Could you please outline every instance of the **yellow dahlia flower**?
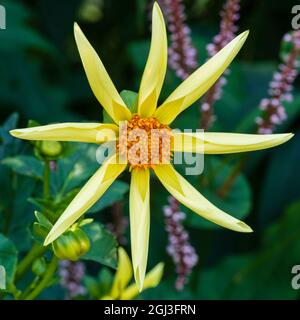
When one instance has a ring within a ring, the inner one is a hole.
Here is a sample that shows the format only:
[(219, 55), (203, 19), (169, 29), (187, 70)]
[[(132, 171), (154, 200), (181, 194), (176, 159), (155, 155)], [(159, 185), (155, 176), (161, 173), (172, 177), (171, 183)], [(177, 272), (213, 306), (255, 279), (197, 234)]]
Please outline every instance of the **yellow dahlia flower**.
[[(203, 217), (219, 225), (238, 232), (252, 232), (251, 228), (243, 222), (229, 215), (216, 207), (206, 199), (182, 176), (175, 170), (171, 163), (164, 160), (174, 151), (187, 152), (199, 152), (198, 145), (202, 145), (204, 154), (218, 154), (242, 152), (269, 148), (283, 143), (291, 138), (292, 134), (274, 134), (260, 135), (225, 133), (172, 133), (169, 126), (176, 117), (204, 94), (216, 81), (228, 66), (240, 50), (248, 35), (248, 30), (238, 36), (179, 85), (167, 99), (158, 107), (157, 104), (167, 68), (167, 38), (164, 20), (159, 6), (156, 2), (153, 7), (152, 22), (152, 34), (150, 50), (138, 93), (137, 114), (132, 114), (120, 96), (99, 57), (76, 23), (74, 27), (75, 38), (81, 58), (89, 83), (96, 98), (116, 124), (86, 123), (66, 123), (12, 130), (11, 135), (22, 139), (35, 140), (75, 141), (99, 144), (108, 140), (117, 140), (117, 146), (115, 154), (105, 161), (66, 208), (49, 233), (45, 241), (45, 245), (51, 243), (63, 233), (93, 205), (104, 193), (118, 176), (130, 165), (131, 173), (130, 200), (130, 212), (131, 246), (134, 276), (140, 290), (142, 290), (147, 265), (150, 218), (149, 200), (150, 196), (150, 170), (152, 170), (167, 190), (184, 205)], [(118, 161), (120, 153), (129, 153), (134, 149), (132, 143), (124, 142), (124, 138), (129, 137), (135, 128), (146, 131), (142, 144), (147, 142), (151, 151), (155, 146), (151, 145), (149, 134), (151, 127), (166, 131), (166, 135), (171, 139), (170, 150), (163, 145), (158, 145), (159, 157), (154, 162), (146, 156), (146, 161), (141, 164), (133, 156), (126, 162)], [(119, 123), (127, 120), (127, 134), (118, 136)]]

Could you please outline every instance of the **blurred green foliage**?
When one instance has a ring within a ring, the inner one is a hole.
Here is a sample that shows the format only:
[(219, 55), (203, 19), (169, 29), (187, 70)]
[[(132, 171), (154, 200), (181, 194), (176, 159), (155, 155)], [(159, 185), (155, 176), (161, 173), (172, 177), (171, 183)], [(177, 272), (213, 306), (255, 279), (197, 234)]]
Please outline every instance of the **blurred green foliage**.
[[(70, 154), (57, 161), (57, 168), (51, 177), (51, 199), (42, 199), (42, 186), (44, 163), (34, 156), (32, 144), (13, 139), (7, 132), (11, 129), (27, 125), (28, 120), (33, 119), (41, 123), (80, 121), (103, 121), (102, 110), (89, 88), (75, 44), (72, 32), (73, 22), (77, 21), (101, 57), (118, 89), (137, 91), (146, 59), (150, 41), (149, 2), (145, 0), (125, 1), (99, 1), (98, 11), (83, 12), (85, 0), (60, 1), (40, 0), (24, 1), (9, 0), (1, 2), (7, 13), (7, 30), (0, 30), (0, 164), (0, 264), (6, 268), (8, 284), (13, 281), (18, 262), (31, 248), (33, 239), (31, 225), (35, 220), (34, 211), (38, 210), (58, 216), (98, 167), (95, 156), (97, 146), (82, 144), (69, 144)], [(165, 230), (162, 208), (167, 202), (167, 193), (154, 178), (151, 190), (151, 231), (149, 268), (159, 261), (167, 263), (161, 285), (142, 294), (141, 298), (160, 299), (279, 299), (299, 298), (299, 292), (291, 287), (291, 270), (293, 265), (300, 264), (300, 241), (298, 236), (300, 228), (300, 172), (298, 167), (300, 159), (300, 91), (297, 83), (294, 93), (294, 101), (287, 105), (288, 120), (277, 131), (292, 131), (297, 134), (289, 143), (272, 150), (249, 154), (244, 172), (238, 176), (229, 192), (221, 198), (217, 192), (237, 162), (238, 156), (222, 157), (206, 156), (205, 173), (199, 177), (188, 177), (191, 183), (216, 205), (237, 217), (246, 220), (256, 231), (251, 235), (238, 234), (216, 227), (184, 208), (188, 215), (186, 225), (200, 260), (183, 292), (177, 293), (174, 289), (175, 272), (173, 263), (166, 253), (167, 236)], [(251, 29), (250, 38), (234, 63), (222, 98), (216, 105), (217, 120), (213, 129), (217, 131), (240, 132), (253, 132), (258, 102), (267, 94), (268, 84), (279, 60), (280, 39), (290, 28), (291, 8), (297, 1), (276, 1), (242, 0), (240, 30)], [(104, 225), (113, 222), (113, 205), (122, 202), (125, 217), (128, 213), (129, 174), (124, 174), (88, 212), (94, 222), (83, 227), (92, 241), (92, 249), (83, 258), (88, 270), (84, 282), (91, 298), (96, 298), (108, 291), (116, 261), (117, 240)], [(223, 1), (186, 0), (188, 22), (192, 29), (193, 42), (199, 53), (199, 64), (206, 60), (205, 46), (218, 31), (219, 19), (218, 14)], [(199, 104), (196, 103), (176, 120), (176, 127), (197, 129), (199, 122)], [(168, 71), (162, 95), (163, 100), (180, 82), (172, 71)], [(61, 288), (57, 285), (46, 290), (40, 298), (46, 299), (62, 298)], [(129, 240), (129, 229), (125, 236)]]

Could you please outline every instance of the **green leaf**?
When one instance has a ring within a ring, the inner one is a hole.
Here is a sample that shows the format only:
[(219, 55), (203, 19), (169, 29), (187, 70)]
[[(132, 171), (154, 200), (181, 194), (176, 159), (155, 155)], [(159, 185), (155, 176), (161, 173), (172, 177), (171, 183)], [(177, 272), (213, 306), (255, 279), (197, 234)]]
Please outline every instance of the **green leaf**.
[(300, 171), (298, 170), (300, 159), (300, 155), (299, 151), (300, 145), (300, 131), (297, 131), (294, 137), (288, 142), (272, 151), (272, 156), (267, 165), (264, 173), (261, 178), (262, 184), (259, 194), (259, 205), (258, 209), (259, 221), (261, 227), (265, 227), (269, 223), (279, 216), (287, 207), (292, 202), (300, 197)]
[(94, 223), (83, 226), (83, 229), (87, 234), (91, 241), (91, 248), (81, 259), (94, 261), (116, 269), (117, 263), (117, 242), (114, 236), (108, 231), (99, 223)]
[[(228, 193), (223, 197), (218, 194), (218, 190), (224, 183), (227, 180), (233, 169), (232, 165), (222, 162), (222, 160), (214, 157), (205, 157), (205, 167), (204, 172), (201, 177), (201, 182), (197, 181), (195, 176), (188, 177), (189, 179), (193, 179), (193, 185), (210, 201), (219, 208), (238, 219), (244, 219), (250, 211), (251, 207), (251, 190), (246, 178), (242, 173), (235, 180)], [(189, 211), (186, 220), (186, 224), (190, 226), (204, 228), (218, 228), (220, 227), (202, 218), (190, 210), (184, 208), (184, 211)]]
[(18, 149), (21, 143), (20, 139), (15, 139), (14, 137), (9, 134), (9, 131), (16, 128), (19, 116), (18, 113), (12, 113), (6, 120), (0, 128), (0, 159), (2, 159), (6, 156), (10, 156), (9, 155), (18, 153)]
[(55, 197), (54, 199), (35, 198), (31, 197), (27, 200), (31, 203), (40, 208), (43, 212), (47, 213), (52, 222), (53, 218), (55, 221), (62, 213), (67, 207), (80, 190), (77, 189), (73, 189), (73, 190), (69, 192), (62, 197), (60, 195)]
[(47, 41), (33, 28), (29, 22), (30, 19), (32, 19), (32, 12), (27, 9), (25, 5), (12, 0), (4, 0), (0, 2), (5, 8), (7, 17), (10, 17), (7, 28), (5, 32), (1, 32), (0, 37), (0, 41), (6, 44), (5, 46), (1, 46), (1, 51), (5, 50), (9, 52), (11, 51), (23, 49), (32, 47), (37, 48), (46, 52), (54, 52), (54, 48), (51, 43)]
[(136, 113), (137, 111), (138, 94), (135, 92), (128, 90), (125, 90), (121, 91), (120, 95), (122, 98), (127, 107), (130, 109), (131, 113)]
[(209, 269), (204, 271), (199, 278), (198, 297), (208, 299), (295, 299), (299, 295), (298, 291), (293, 289), (291, 285), (293, 274), (291, 274), (292, 267), (299, 264), (299, 260), (300, 242), (298, 241), (300, 224), (300, 200), (290, 206), (280, 220), (268, 228), (263, 236), (261, 249), (255, 254), (241, 255), (228, 257), (220, 263), (214, 267), (210, 266)]
[(35, 188), (35, 182), (30, 178), (16, 174), (4, 166), (0, 166), (0, 174), (5, 171), (6, 175), (1, 175), (1, 183), (6, 187), (0, 189), (0, 229), (12, 240), (19, 251), (27, 250), (31, 244), (31, 239), (27, 228), (33, 221), (33, 210), (32, 206), (28, 201)]
[(13, 243), (7, 238), (2, 234), (0, 234), (0, 265), (1, 265), (5, 268), (6, 274), (6, 282), (7, 284), (12, 283), (15, 273), (17, 265), (17, 251)]
[(16, 128), (19, 117), (18, 113), (14, 112), (9, 116), (0, 128), (0, 136), (2, 141), (7, 143), (13, 141), (15, 138), (10, 135), (9, 132), (11, 130)]
[(114, 277), (113, 276), (112, 271), (105, 267), (103, 267), (100, 271), (98, 275), (98, 279), (100, 286), (101, 290), (100, 295), (103, 296), (107, 294), (108, 294), (112, 287)]
[(48, 213), (46, 214), (51, 214), (51, 215), (55, 213), (57, 209), (57, 205), (58, 204), (54, 203), (53, 199), (48, 199), (33, 197), (28, 198), (28, 200), (30, 203), (37, 207), (44, 212)]
[(93, 277), (90, 276), (86, 274), (83, 280), (84, 286), (87, 290), (92, 299), (99, 299), (101, 295), (101, 288), (98, 280)]
[(250, 131), (241, 131), (237, 128), (244, 119), (251, 117), (251, 124), (253, 123), (255, 129), (255, 117), (252, 117), (255, 112), (258, 108), (261, 99), (266, 96), (269, 83), (272, 77), (272, 74), (276, 65), (269, 63), (247, 63), (235, 63), (230, 66), (231, 73), (227, 78), (228, 82), (223, 89), (222, 99), (216, 102), (215, 108), (217, 119), (214, 126), (211, 130), (212, 131), (237, 132), (246, 133)]
[(32, 156), (20, 155), (19, 156), (9, 157), (2, 160), (1, 163), (7, 166), (15, 172), (19, 174), (33, 178), (42, 180), (43, 176), (43, 174), (44, 164)]
[(34, 212), (34, 213), (40, 225), (49, 230), (51, 229), (53, 225), (52, 224), (43, 214), (37, 211)]
[(28, 228), (31, 234), (32, 238), (33, 239), (39, 243), (39, 244), (43, 244), (45, 239), (49, 232), (49, 229), (46, 228), (39, 223), (38, 222), (34, 222), (32, 226)]
[(70, 191), (75, 188), (82, 185), (87, 179), (91, 177), (100, 166), (96, 161), (96, 157), (97, 145), (81, 143), (77, 145), (77, 151), (71, 155), (67, 158), (64, 158), (57, 161), (57, 169), (51, 176), (51, 186), (54, 192), (60, 193), (58, 194), (62, 197), (65, 193)]
[(129, 185), (127, 183), (117, 180), (112, 184), (112, 185), (104, 194), (92, 207), (88, 212), (91, 213), (99, 212), (101, 210), (110, 206), (116, 202), (122, 200), (124, 197), (125, 193), (127, 193), (129, 189)]
[(111, 271), (107, 268), (103, 266), (100, 271), (97, 278), (92, 277), (87, 275), (84, 278), (84, 284), (90, 296), (94, 299), (98, 299), (103, 296), (107, 294), (108, 294), (111, 289), (113, 280), (113, 275)]
[[(1, 101), (15, 110), (20, 112), (24, 118), (32, 118), (49, 123), (56, 122), (63, 117), (70, 119), (74, 119), (74, 114), (70, 111), (66, 110), (65, 106), (68, 101), (69, 95), (60, 83), (51, 83), (45, 74), (42, 68), (43, 64), (42, 58), (37, 55), (35, 60), (28, 59), (23, 51), (16, 50), (2, 54), (0, 49), (0, 58), (7, 63), (0, 65), (0, 73), (3, 79), (5, 79), (0, 88)], [(54, 62), (52, 65), (54, 72), (59, 73), (59, 64)], [(17, 86), (10, 86), (12, 82), (17, 83)], [(1, 35), (7, 32), (0, 32)]]

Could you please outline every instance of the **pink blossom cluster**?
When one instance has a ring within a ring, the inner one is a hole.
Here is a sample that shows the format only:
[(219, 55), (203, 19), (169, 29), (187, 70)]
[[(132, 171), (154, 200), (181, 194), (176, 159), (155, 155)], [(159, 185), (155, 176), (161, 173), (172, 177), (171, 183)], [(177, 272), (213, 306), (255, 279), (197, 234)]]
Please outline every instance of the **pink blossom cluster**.
[(168, 200), (169, 204), (163, 208), (165, 217), (166, 225), (166, 230), (168, 233), (168, 243), (167, 250), (168, 254), (172, 257), (176, 268), (177, 277), (175, 285), (176, 289), (179, 291), (183, 289), (191, 272), (193, 268), (198, 262), (198, 257), (194, 249), (189, 242), (189, 236), (187, 232), (183, 227), (182, 222), (185, 218), (185, 213), (181, 212), (180, 210), (178, 201), (173, 197), (169, 197)]
[(170, 33), (171, 44), (168, 52), (169, 54), (169, 60), (168, 60), (170, 68), (174, 70), (179, 78), (183, 79), (187, 78), (192, 71), (195, 70), (198, 65), (197, 60), (197, 51), (192, 44), (191, 35), (191, 30), (185, 22), (186, 19), (185, 8), (182, 0), (158, 0), (159, 3), (164, 13), (167, 22), (167, 26)]
[(207, 51), (209, 56), (211, 57), (213, 56), (224, 47), (232, 40), (234, 39), (235, 35), (238, 30), (238, 28), (235, 23), (239, 20), (240, 16), (239, 14), (240, 6), (239, 0), (227, 0), (223, 7), (223, 8), (220, 14), (221, 19), (220, 26), (220, 32), (213, 38), (213, 42), (207, 45)]
[[(220, 14), (221, 18), (220, 27), (220, 32), (213, 38), (213, 42), (207, 45), (208, 56), (211, 57), (213, 56), (229, 43), (235, 36), (238, 29), (236, 23), (240, 17), (239, 13), (240, 7), (240, 0), (227, 0)], [(213, 103), (220, 99), (222, 95), (222, 88), (227, 82), (225, 76), (222, 76), (215, 84), (206, 94), (204, 98), (203, 102), (201, 106), (201, 128), (207, 129), (211, 126), (215, 119), (213, 112)], [(224, 75), (228, 75), (230, 71), (228, 68), (224, 73)]]
[(285, 102), (291, 102), (293, 98), (292, 92), (293, 88), (293, 84), (298, 74), (300, 51), (300, 31), (294, 31), (294, 32), (286, 34), (283, 39), (284, 42), (291, 47), (291, 49), (288, 54), (284, 56), (283, 62), (279, 66), (277, 71), (273, 75), (272, 81), (270, 82), (268, 91), (269, 97), (261, 100), (259, 107), (263, 114), (255, 119), (258, 126), (258, 133), (265, 134), (269, 134), (273, 132), (276, 126), (282, 123), (287, 117), (285, 108), (283, 104)]
[(54, 172), (55, 171), (57, 170), (57, 164), (55, 160), (51, 160), (49, 163), (50, 170)]
[(81, 262), (74, 262), (67, 260), (61, 260), (59, 264), (59, 269), (60, 283), (62, 287), (66, 290), (66, 299), (71, 299), (78, 296), (86, 294), (86, 289), (84, 288), (82, 284), (82, 280), (85, 274), (85, 267), (83, 263)]

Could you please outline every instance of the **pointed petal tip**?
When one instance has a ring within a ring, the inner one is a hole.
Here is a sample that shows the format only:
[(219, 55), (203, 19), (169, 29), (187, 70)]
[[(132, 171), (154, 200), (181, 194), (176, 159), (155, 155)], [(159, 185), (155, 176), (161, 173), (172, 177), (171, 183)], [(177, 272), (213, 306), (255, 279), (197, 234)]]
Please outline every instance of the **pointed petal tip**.
[(78, 24), (76, 23), (78, 22), (74, 22), (73, 26), (73, 30), (75, 38), (76, 38), (77, 34), (82, 32)]
[(78, 31), (81, 30), (77, 22), (75, 21), (73, 25), (74, 31)]
[(154, 20), (154, 16), (157, 15), (158, 15), (159, 18), (164, 22), (163, 14), (159, 5), (156, 1), (153, 6), (152, 15), (152, 21)]
[(137, 266), (134, 270), (134, 275), (135, 281), (137, 285), (139, 292), (140, 293), (142, 292), (144, 284), (144, 276), (143, 278), (140, 272), (140, 268), (138, 267)]
[(295, 134), (293, 133), (288, 133), (287, 136), (287, 141), (294, 137)]
[(155, 1), (153, 5), (153, 11), (155, 9), (159, 9), (160, 11), (160, 7), (157, 1)]
[[(288, 141), (292, 138), (293, 138), (295, 134), (293, 133), (284, 133), (280, 134), (274, 134), (272, 135), (271, 133), (271, 136), (275, 136), (275, 140), (277, 141), (277, 145), (283, 144), (284, 143)], [(276, 138), (277, 135), (277, 140)]]
[(47, 246), (53, 242), (57, 239), (59, 235), (58, 236), (54, 234), (56, 233), (52, 232), (53, 228), (52, 227), (52, 231), (51, 229), (44, 241), (43, 246)]
[(160, 262), (158, 265), (159, 269), (161, 269), (163, 272), (165, 265), (165, 263), (164, 262)]
[(14, 129), (9, 131), (9, 134), (13, 136), (14, 137), (18, 138), (22, 138), (26, 139), (26, 130), (27, 128), (23, 129)]
[(251, 31), (247, 30), (243, 32), (238, 35), (235, 39), (236, 39), (242, 42), (243, 43), (245, 42), (248, 37), (248, 36), (250, 32)]
[(237, 222), (237, 227), (236, 231), (244, 233), (250, 233), (254, 232), (252, 228), (242, 221), (238, 221), (240, 222)]
[(156, 269), (156, 276), (154, 286), (157, 286), (161, 280), (161, 279), (163, 275), (165, 264), (163, 262), (159, 262), (161, 263), (158, 263), (154, 269)]
[(156, 109), (158, 100), (163, 84), (165, 77), (167, 66), (168, 47), (167, 42), (167, 36), (165, 23), (163, 14), (157, 2), (155, 2), (153, 6), (152, 13), (151, 41), (150, 48), (146, 64), (144, 70), (139, 90), (138, 107), (138, 113), (144, 117), (149, 117), (153, 115)]
[(250, 32), (250, 30), (247, 30), (241, 33), (242, 38), (243, 37), (248, 37), (248, 36)]
[(47, 238), (46, 238), (43, 244), (43, 246), (48, 246), (50, 244), (50, 240)]
[(15, 128), (14, 130), (10, 130), (9, 133), (11, 135), (15, 137), (18, 137), (18, 132)]
[(295, 134), (293, 133), (287, 133), (283, 134), (279, 134), (277, 135), (281, 137), (277, 138), (280, 140), (280, 144), (282, 144), (288, 141), (293, 138)]
[(161, 272), (161, 277), (162, 275), (165, 267), (165, 263), (164, 262), (160, 262), (157, 266), (160, 272)]

